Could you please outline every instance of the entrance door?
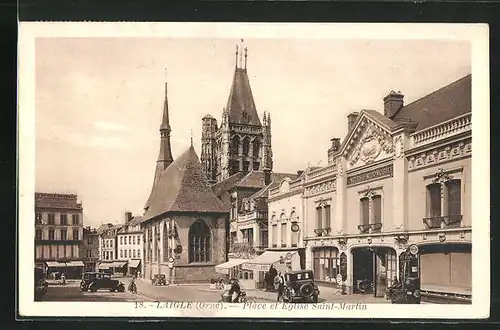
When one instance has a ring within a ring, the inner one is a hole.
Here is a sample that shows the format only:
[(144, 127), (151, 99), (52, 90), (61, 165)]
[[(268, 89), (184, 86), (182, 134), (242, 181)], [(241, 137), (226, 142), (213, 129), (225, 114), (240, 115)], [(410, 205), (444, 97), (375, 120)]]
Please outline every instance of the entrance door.
[(374, 277), (374, 257), (373, 250), (368, 248), (355, 248), (352, 250), (353, 258), (353, 293), (360, 293), (358, 286), (359, 281), (367, 280), (373, 283)]

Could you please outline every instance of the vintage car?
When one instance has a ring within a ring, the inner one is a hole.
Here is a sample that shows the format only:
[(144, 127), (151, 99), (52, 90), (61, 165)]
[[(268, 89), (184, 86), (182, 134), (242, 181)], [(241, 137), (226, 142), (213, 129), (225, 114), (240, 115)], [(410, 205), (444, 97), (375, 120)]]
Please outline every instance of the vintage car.
[(39, 301), (43, 298), (47, 291), (48, 285), (45, 274), (44, 273), (42, 268), (35, 267), (34, 270), (34, 282), (35, 280), (34, 287), (35, 293), (34, 297), (35, 301)]
[(118, 291), (119, 292), (125, 292), (125, 285), (121, 282), (117, 280), (112, 279), (110, 274), (105, 273), (91, 272), (87, 272), (82, 274), (82, 280), (80, 286), (81, 291), (86, 292), (90, 290), (92, 292), (96, 292), (97, 290), (106, 289), (112, 292)]
[(152, 281), (152, 285), (167, 285), (167, 282), (165, 274), (155, 274), (151, 281)]
[(320, 293), (317, 285), (314, 281), (313, 271), (309, 270), (301, 270), (297, 271), (289, 271), (284, 274), (285, 279), (283, 297), (283, 301), (288, 302), (305, 301), (318, 302), (318, 298)]
[(401, 272), (399, 281), (395, 281), (386, 291), (387, 296), (393, 304), (421, 304), (420, 282), (418, 248), (416, 245), (411, 245), (406, 251), (401, 254), (400, 260)]

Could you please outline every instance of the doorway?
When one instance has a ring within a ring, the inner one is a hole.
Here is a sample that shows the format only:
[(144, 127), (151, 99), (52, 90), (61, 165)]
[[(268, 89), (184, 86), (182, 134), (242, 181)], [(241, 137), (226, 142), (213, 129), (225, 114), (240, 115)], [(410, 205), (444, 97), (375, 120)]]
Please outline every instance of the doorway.
[[(394, 249), (387, 247), (365, 247), (361, 248), (356, 248), (352, 249), (353, 261), (353, 293), (359, 293), (372, 294), (376, 297), (384, 297), (386, 292), (387, 287), (391, 285), (393, 280), (397, 276), (396, 263), (396, 253)], [(360, 286), (363, 280), (365, 283), (364, 291)], [(371, 286), (366, 283), (367, 281)]]
[(362, 281), (368, 281), (373, 283), (374, 279), (374, 256), (373, 249), (369, 248), (355, 248), (352, 250), (353, 260), (353, 293), (367, 293), (366, 291), (360, 290), (360, 285)]

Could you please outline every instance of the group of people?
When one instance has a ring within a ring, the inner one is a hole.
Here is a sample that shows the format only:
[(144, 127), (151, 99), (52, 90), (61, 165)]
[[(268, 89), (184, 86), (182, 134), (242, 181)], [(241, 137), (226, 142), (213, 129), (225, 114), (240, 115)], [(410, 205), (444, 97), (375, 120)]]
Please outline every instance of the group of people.
[(284, 275), (275, 268), (274, 265), (271, 265), (268, 272), (266, 272), (264, 277), (264, 281), (266, 285), (266, 291), (273, 291), (277, 292), (277, 301), (281, 301), (279, 300), (282, 299), (284, 290), (285, 282), (285, 280)]

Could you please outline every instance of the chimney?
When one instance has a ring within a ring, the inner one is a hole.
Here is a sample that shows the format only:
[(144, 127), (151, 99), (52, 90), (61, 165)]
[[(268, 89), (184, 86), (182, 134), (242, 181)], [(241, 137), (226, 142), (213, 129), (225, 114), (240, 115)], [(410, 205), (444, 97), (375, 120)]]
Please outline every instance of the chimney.
[[(348, 131), (350, 131), (354, 125), (355, 122), (359, 115), (359, 112), (353, 112), (347, 115), (348, 123)], [(333, 139), (332, 140), (333, 142)]]
[(271, 170), (269, 169), (265, 169), (263, 170), (264, 174), (264, 183), (266, 186), (270, 184), (271, 182)]
[(304, 170), (298, 170), (297, 172), (297, 176), (300, 177), (304, 172)]
[(132, 218), (132, 212), (125, 212), (125, 224), (127, 224)]
[(392, 91), (383, 99), (384, 103), (384, 115), (389, 118), (392, 119), (392, 117), (396, 114), (399, 109), (403, 107), (404, 103), (404, 95), (403, 95), (399, 92)]
[(331, 141), (331, 148), (328, 150), (331, 152), (337, 152), (340, 148), (340, 138), (333, 138), (329, 141)]

